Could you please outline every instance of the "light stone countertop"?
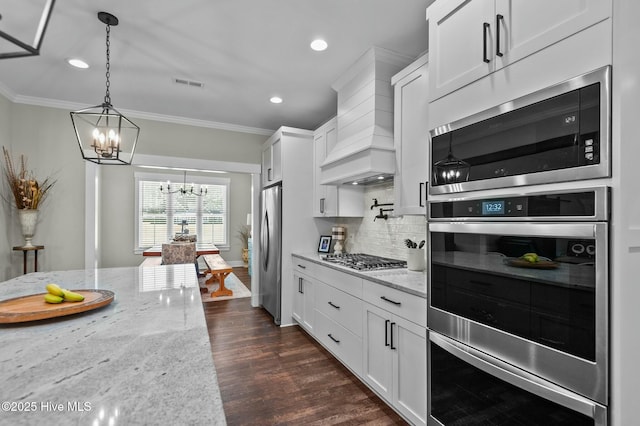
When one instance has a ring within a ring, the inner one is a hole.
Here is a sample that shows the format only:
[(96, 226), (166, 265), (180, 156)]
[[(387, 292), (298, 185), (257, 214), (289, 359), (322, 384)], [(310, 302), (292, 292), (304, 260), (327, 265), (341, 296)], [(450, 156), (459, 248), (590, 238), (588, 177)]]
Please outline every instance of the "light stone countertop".
[(365, 279), (421, 297), (426, 298), (427, 294), (426, 283), (427, 285), (426, 271), (416, 272), (418, 271), (410, 271), (406, 268), (368, 271), (360, 271), (322, 260), (321, 255), (317, 254), (293, 253), (293, 256), (316, 263), (320, 265), (353, 275), (357, 277)]
[(96, 310), (54, 319), (0, 326), (0, 395), (3, 406), (0, 416), (0, 425), (57, 425), (226, 424), (194, 265), (170, 265), (144, 268), (140, 267), (32, 273), (0, 283), (0, 300), (46, 292), (45, 285), (51, 281), (69, 289), (105, 289), (115, 292), (115, 299), (111, 304)]

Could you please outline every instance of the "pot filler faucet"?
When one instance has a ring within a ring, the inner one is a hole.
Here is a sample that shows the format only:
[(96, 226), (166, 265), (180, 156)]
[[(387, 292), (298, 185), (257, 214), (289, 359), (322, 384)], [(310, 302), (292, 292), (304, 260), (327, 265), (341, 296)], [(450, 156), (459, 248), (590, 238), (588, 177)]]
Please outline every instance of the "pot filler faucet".
[[(379, 210), (379, 214), (374, 217), (374, 221), (379, 218), (382, 219), (387, 220), (388, 216), (385, 212), (393, 211), (395, 209), (391, 208), (387, 208), (387, 209), (380, 208)], [(378, 208), (384, 206), (393, 206), (393, 203), (378, 203), (378, 202), (377, 198), (373, 198), (374, 203), (370, 208), (372, 211), (374, 208)]]

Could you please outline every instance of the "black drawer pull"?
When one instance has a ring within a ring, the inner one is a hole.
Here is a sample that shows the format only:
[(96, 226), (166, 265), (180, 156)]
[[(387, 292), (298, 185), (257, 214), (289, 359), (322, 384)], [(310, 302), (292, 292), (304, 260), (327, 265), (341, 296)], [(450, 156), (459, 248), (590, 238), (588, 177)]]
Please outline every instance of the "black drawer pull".
[(340, 309), (340, 306), (338, 306), (334, 304), (330, 301), (327, 303), (334, 308), (336, 309)]
[(390, 349), (394, 350), (398, 348), (394, 346), (394, 339), (393, 328), (396, 323), (394, 322), (393, 321), (390, 325), (390, 341), (391, 339)]
[(335, 339), (329, 332), (328, 336), (330, 339), (334, 341), (334, 342), (339, 344), (340, 342), (340, 340)]
[(496, 54), (499, 58), (500, 57), (504, 56), (500, 49), (500, 27), (501, 21), (504, 21), (504, 16), (500, 14), (496, 14)]
[(381, 296), (381, 299), (389, 303), (391, 303), (395, 305), (400, 306), (401, 304), (401, 302), (397, 302), (387, 298), (385, 296)]
[(391, 346), (390, 345), (388, 339), (388, 328), (390, 321), (391, 320), (385, 320), (385, 347)]
[(302, 269), (306, 269), (306, 266), (298, 264), (297, 266)]
[(487, 40), (488, 31), (490, 27), (490, 24), (485, 22), (484, 24), (483, 22), (483, 62), (488, 63), (491, 61), (488, 57)]

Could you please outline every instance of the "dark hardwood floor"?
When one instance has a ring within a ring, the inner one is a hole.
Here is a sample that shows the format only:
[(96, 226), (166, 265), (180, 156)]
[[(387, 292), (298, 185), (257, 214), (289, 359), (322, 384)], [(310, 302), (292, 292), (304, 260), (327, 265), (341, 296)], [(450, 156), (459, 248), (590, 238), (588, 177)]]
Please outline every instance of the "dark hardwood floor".
[[(351, 425), (369, 424), (374, 425), (385, 425), (406, 424), (401, 418), (320, 345), (298, 327), (278, 327), (273, 324), (271, 316), (263, 309), (251, 307), (249, 298), (204, 303), (204, 307), (219, 384), (228, 425), (332, 425), (336, 424)], [(234, 272), (250, 289), (249, 278), (245, 268), (234, 268)]]

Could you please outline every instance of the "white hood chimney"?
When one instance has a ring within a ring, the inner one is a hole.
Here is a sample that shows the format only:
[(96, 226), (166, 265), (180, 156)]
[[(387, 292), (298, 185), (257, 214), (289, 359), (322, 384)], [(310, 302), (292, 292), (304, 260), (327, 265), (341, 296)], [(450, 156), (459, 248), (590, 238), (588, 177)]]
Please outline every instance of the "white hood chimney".
[(395, 174), (395, 155), (393, 135), (393, 90), (390, 78), (411, 62), (412, 58), (378, 47), (372, 47), (359, 58), (340, 79), (333, 84), (332, 88), (338, 92), (337, 123), (337, 143), (327, 154), (325, 161), (321, 165), (321, 184), (365, 183), (375, 180), (380, 176), (387, 176)]

